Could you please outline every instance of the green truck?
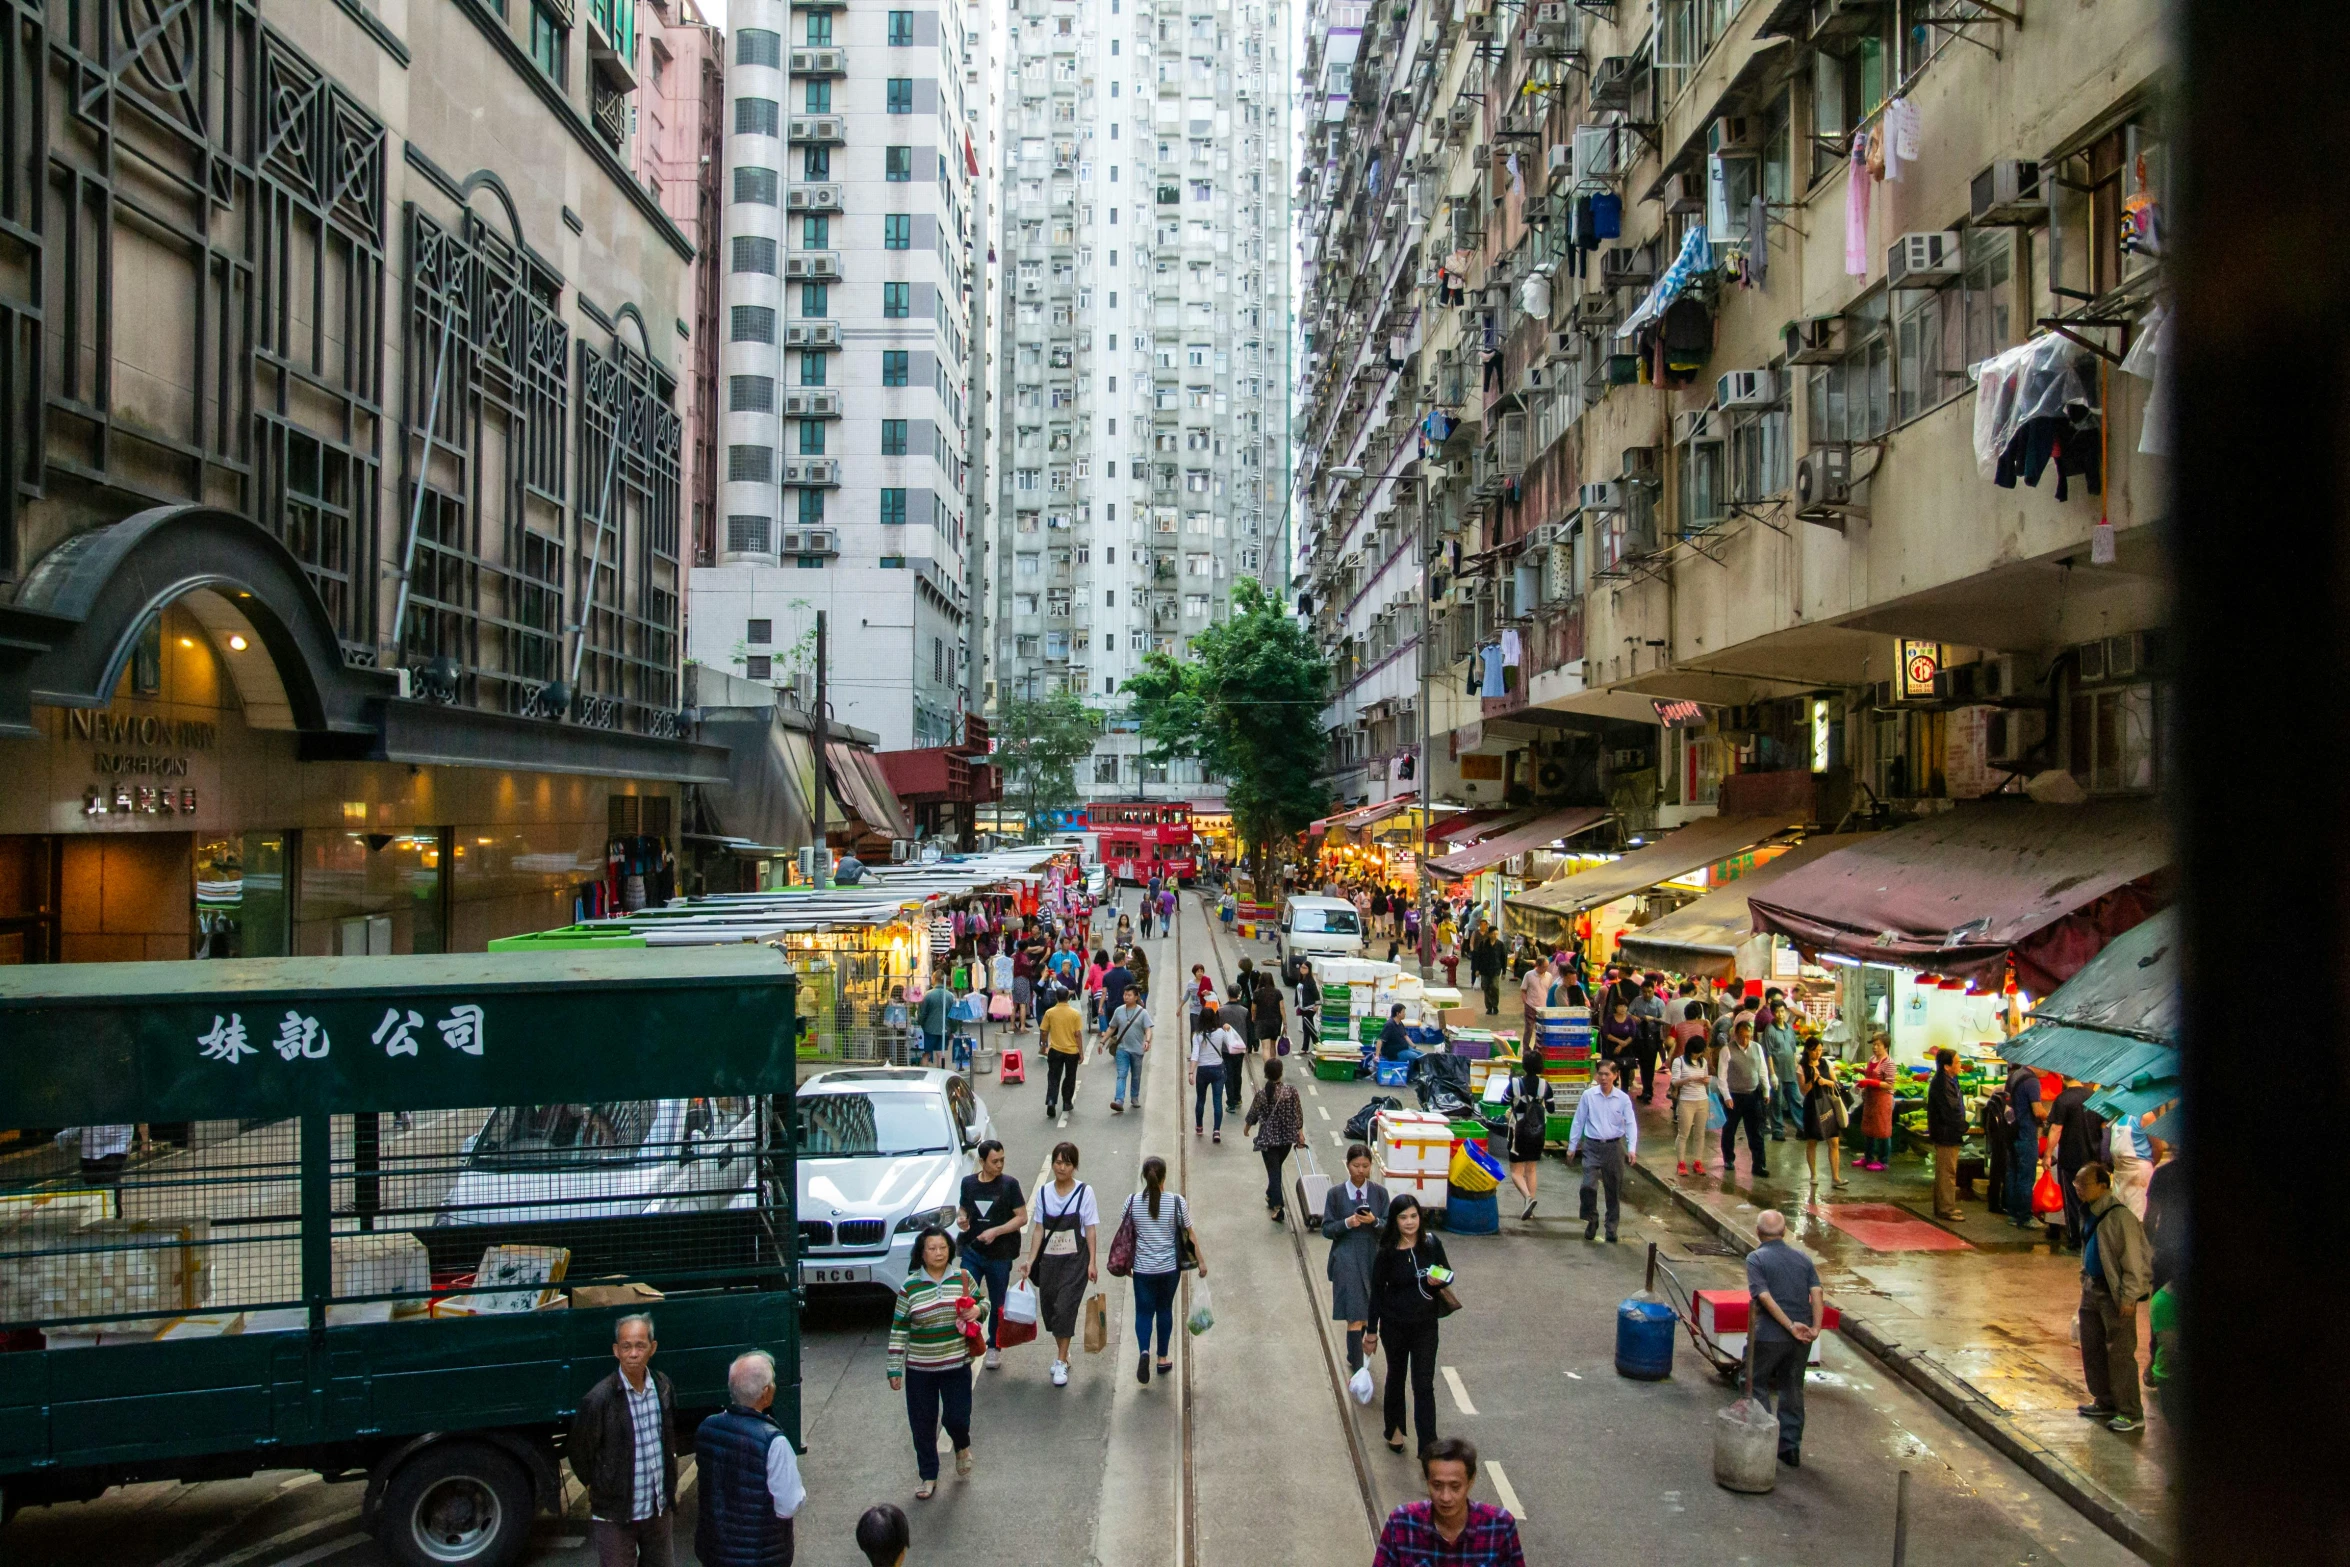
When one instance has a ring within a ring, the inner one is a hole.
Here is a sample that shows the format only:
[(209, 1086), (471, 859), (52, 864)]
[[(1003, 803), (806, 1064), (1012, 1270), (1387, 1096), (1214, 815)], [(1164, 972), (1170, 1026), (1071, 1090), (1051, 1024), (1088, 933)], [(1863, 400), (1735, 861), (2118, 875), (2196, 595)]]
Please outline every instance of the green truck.
[(649, 1310), (684, 1415), (721, 1406), (730, 1360), (760, 1347), (778, 1362), (777, 1419), (799, 1435), (798, 1286), (794, 1208), (794, 978), (777, 950), (751, 947), (46, 966), (0, 970), (0, 1217), (0, 1509), (95, 1497), (112, 1485), (302, 1468), (364, 1484), (363, 1521), (399, 1561), (505, 1564), (522, 1553), (534, 1514), (562, 1506), (561, 1446), (579, 1397), (610, 1370), (616, 1317)]

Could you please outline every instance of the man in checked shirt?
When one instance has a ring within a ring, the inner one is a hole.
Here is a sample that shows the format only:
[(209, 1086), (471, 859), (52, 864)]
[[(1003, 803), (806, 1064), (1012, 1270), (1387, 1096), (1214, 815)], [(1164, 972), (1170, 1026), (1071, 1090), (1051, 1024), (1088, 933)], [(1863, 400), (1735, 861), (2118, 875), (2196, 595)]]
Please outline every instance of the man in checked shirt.
[(1441, 1438), (1431, 1444), (1421, 1462), (1429, 1499), (1398, 1505), (1383, 1526), (1372, 1567), (1526, 1567), (1514, 1518), (1505, 1508), (1469, 1499), (1477, 1465), (1475, 1446), (1460, 1438)]
[(591, 1532), (602, 1567), (674, 1567), (672, 1525), (677, 1483), (673, 1393), (669, 1379), (648, 1366), (657, 1346), (650, 1316), (631, 1313), (616, 1322), (614, 1353), (618, 1369), (582, 1397), (565, 1450), (567, 1461), (590, 1497)]

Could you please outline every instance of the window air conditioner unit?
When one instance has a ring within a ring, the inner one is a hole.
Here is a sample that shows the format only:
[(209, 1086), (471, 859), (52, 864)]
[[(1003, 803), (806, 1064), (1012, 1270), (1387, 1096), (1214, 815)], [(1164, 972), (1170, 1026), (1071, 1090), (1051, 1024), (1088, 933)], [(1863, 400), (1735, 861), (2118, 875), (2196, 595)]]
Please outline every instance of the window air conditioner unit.
[(1993, 766), (2015, 766), (2023, 763), (2026, 757), (2045, 738), (2046, 714), (2039, 709), (2003, 709), (1986, 715), (1986, 758)]
[(1573, 18), (1573, 8), (1570, 0), (1538, 0), (1533, 7), (1533, 19), (1536, 24), (1546, 26), (1565, 26), (1570, 24)]
[(1465, 21), (1465, 34), (1471, 41), (1482, 42), (1491, 41), (1495, 35), (1495, 18), (1491, 11), (1471, 13)]
[(1977, 225), (2034, 225), (2047, 219), (2048, 203), (2040, 164), (2027, 160), (2008, 159), (1996, 161), (1973, 177), (1970, 187), (1970, 221)]
[(1617, 512), (1623, 509), (1622, 487), (1618, 482), (1604, 481), (1584, 484), (1579, 489), (1579, 504), (1582, 510), (1589, 512)]
[(1836, 362), (1845, 356), (1844, 318), (1839, 315), (1822, 315), (1789, 322), (1782, 332), (1788, 360), (1796, 364), (1819, 364)]
[(1718, 442), (1724, 438), (1724, 424), (1718, 411), (1710, 408), (1676, 413), (1674, 420), (1674, 438), (1677, 446), (1707, 442)]
[(1762, 134), (1761, 120), (1757, 117), (1745, 115), (1726, 115), (1715, 118), (1709, 125), (1707, 135), (1708, 152), (1714, 154), (1753, 153), (1760, 149)]
[(1851, 507), (1850, 451), (1843, 445), (1823, 445), (1805, 454), (1798, 462), (1795, 478), (1796, 515), (1806, 520), (1818, 521), (1836, 519), (1840, 525), (1841, 513)]
[(1653, 281), (1654, 267), (1646, 247), (1616, 246), (1603, 251), (1601, 257), (1600, 281), (1603, 288), (1647, 285)]
[(1663, 192), (1667, 214), (1676, 216), (1698, 214), (1705, 211), (1706, 204), (1703, 184), (1694, 183), (1691, 176), (1684, 172), (1667, 177)]
[(806, 531), (801, 552), (811, 554), (831, 554), (837, 551), (837, 531), (829, 529), (812, 529)]
[(1959, 231), (1928, 231), (1902, 234), (1889, 249), (1887, 263), (1888, 283), (1893, 288), (1941, 287), (1958, 278), (1963, 270), (1963, 253)]
[(779, 538), (779, 554), (796, 554), (802, 552), (804, 536), (799, 530), (787, 529), (781, 531)]
[(1571, 169), (1572, 148), (1568, 143), (1553, 143), (1548, 148), (1546, 162), (1546, 173), (1553, 179)]
[(1620, 475), (1624, 481), (1649, 483), (1656, 482), (1658, 475), (1658, 452), (1654, 446), (1635, 446), (1622, 449)]
[(1766, 406), (1775, 402), (1778, 395), (1777, 372), (1769, 368), (1726, 372), (1717, 380), (1716, 403), (1723, 408)]

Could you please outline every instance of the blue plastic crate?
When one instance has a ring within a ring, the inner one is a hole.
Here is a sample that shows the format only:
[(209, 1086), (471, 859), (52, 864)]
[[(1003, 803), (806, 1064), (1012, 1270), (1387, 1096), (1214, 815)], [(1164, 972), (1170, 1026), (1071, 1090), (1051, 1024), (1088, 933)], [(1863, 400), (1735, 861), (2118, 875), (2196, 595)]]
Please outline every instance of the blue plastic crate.
[(1413, 1064), (1411, 1061), (1394, 1061), (1380, 1060), (1374, 1064), (1375, 1080), (1379, 1086), (1399, 1087), (1408, 1085)]

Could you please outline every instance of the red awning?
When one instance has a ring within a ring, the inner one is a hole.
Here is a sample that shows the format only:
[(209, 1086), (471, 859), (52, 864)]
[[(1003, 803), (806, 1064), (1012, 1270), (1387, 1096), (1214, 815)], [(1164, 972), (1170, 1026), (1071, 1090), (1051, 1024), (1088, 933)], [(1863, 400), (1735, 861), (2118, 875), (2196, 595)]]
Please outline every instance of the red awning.
[(1445, 877), (1456, 878), (1477, 874), (1517, 854), (1545, 847), (1558, 840), (1574, 836), (1608, 818), (1611, 813), (1604, 807), (1579, 807), (1549, 812), (1513, 829), (1493, 834), (1470, 846), (1424, 862), (1427, 868)]
[(1431, 846), (1441, 843), (1463, 846), (1494, 833), (1530, 821), (1538, 812), (1532, 809), (1479, 808), (1461, 812), (1430, 827), (1426, 837)]
[(1807, 949), (1957, 976), (1994, 974), (2011, 954), (2023, 989), (2043, 995), (2077, 971), (2109, 940), (2167, 904), (2172, 847), (2159, 804), (2135, 800), (2060, 806), (2004, 801), (1974, 802), (1904, 828), (1869, 836), (1775, 882), (1749, 902), (1755, 930), (1778, 932)]

